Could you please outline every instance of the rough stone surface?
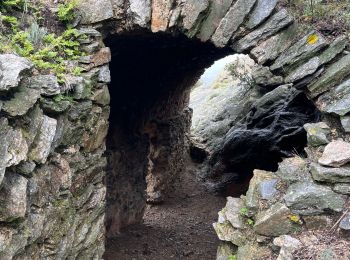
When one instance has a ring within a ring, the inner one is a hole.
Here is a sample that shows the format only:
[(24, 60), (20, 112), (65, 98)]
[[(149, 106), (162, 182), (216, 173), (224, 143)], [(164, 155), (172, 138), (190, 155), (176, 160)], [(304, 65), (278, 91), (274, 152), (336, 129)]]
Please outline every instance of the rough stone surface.
[(338, 193), (348, 195), (350, 195), (350, 184), (342, 183), (338, 183), (334, 185), (333, 190)]
[(292, 83), (302, 79), (309, 75), (310, 75), (316, 72), (320, 65), (320, 58), (318, 57), (314, 57), (302, 65), (298, 67), (293, 71), (288, 74), (285, 79), (285, 82), (288, 83)]
[(109, 83), (111, 82), (111, 78), (109, 66), (107, 65), (103, 66), (100, 69), (98, 77), (98, 81), (104, 83)]
[(345, 205), (345, 198), (342, 196), (333, 192), (331, 188), (312, 183), (297, 183), (290, 186), (284, 198), (286, 205), (295, 213), (303, 215), (309, 215), (321, 213), (330, 210), (338, 212), (342, 211)]
[(316, 102), (320, 110), (324, 112), (336, 114), (342, 116), (346, 115), (350, 110), (350, 80), (346, 80), (339, 85), (333, 88), (328, 92), (320, 96)]
[(260, 184), (260, 193), (261, 199), (268, 200), (272, 199), (276, 195), (277, 191), (275, 187), (278, 181), (278, 179), (274, 179), (270, 180), (262, 181)]
[(276, 0), (258, 0), (255, 7), (254, 8), (250, 15), (250, 17), (248, 21), (245, 25), (247, 28), (252, 29), (257, 26), (270, 16), (276, 5), (278, 1)]
[(35, 161), (39, 163), (45, 163), (50, 152), (52, 143), (56, 134), (57, 120), (46, 116), (44, 116), (40, 129), (33, 145), (30, 150), (29, 155), (30, 158)]
[(342, 81), (347, 78), (350, 74), (350, 55), (346, 55), (338, 61), (331, 65), (321, 77), (311, 84), (308, 87), (312, 97), (315, 97), (325, 92), (335, 86)]
[(8, 126), (8, 121), (3, 118), (0, 122), (0, 136), (2, 141), (0, 147), (0, 185), (3, 178), (6, 168), (14, 165), (18, 165), (21, 161), (26, 160), (28, 151), (28, 146), (21, 131), (16, 129), (12, 129), (12, 128)]
[(341, 119), (341, 124), (346, 133), (349, 133), (350, 131), (350, 116), (343, 116), (339, 119)]
[[(152, 199), (162, 199), (184, 163), (185, 133), (189, 130), (190, 111), (186, 110), (188, 95), (180, 85), (173, 86), (174, 94), (166, 93), (171, 90), (164, 87), (164, 95), (157, 102), (147, 98), (153, 104), (135, 111), (131, 105), (124, 110), (125, 120), (120, 125), (112, 123), (111, 136), (107, 144), (111, 149), (106, 154), (106, 136), (109, 127), (110, 99), (107, 87), (111, 79), (107, 65), (111, 60), (111, 51), (104, 47), (102, 36), (107, 38), (110, 33), (124, 37), (139, 35), (151, 36), (150, 31), (165, 31), (154, 39), (175, 37), (174, 44), (179, 39), (197, 37), (203, 41), (215, 39), (219, 47), (227, 46), (229, 42), (241, 39), (241, 50), (247, 51), (252, 49), (251, 54), (260, 63), (272, 63), (293, 44), (297, 56), (286, 56), (282, 59), (283, 67), (275, 69), (276, 75), (266, 74), (259, 86), (236, 88), (236, 100), (228, 101), (215, 119), (219, 121), (233, 112), (233, 117), (212, 127), (222, 141), (217, 143), (224, 160), (210, 160), (214, 174), (236, 175), (237, 165), (250, 172), (267, 161), (266, 150), (278, 153), (274, 168), (281, 157), (293, 156), (294, 147), (285, 147), (286, 142), (295, 145), (294, 136), (305, 137), (304, 124), (318, 119), (306, 98), (290, 86), (285, 86), (259, 98), (271, 89), (259, 87), (264, 85), (278, 86), (282, 76), (293, 74), (293, 79), (299, 87), (322, 79), (323, 67), (327, 67), (325, 75), (335, 66), (330, 64), (343, 53), (347, 41), (340, 37), (323, 51), (322, 36), (314, 44), (298, 46), (294, 41), (297, 34), (288, 14), (278, 11), (271, 16), (277, 1), (256, 0), (247, 1), (217, 0), (204, 1), (158, 0), (96, 0), (79, 1), (79, 12), (74, 26), (87, 37), (79, 40), (88, 55), (66, 65), (83, 67), (81, 78), (66, 75), (66, 92), (60, 91), (53, 77), (40, 75), (40, 71), (30, 69), (32, 65), (17, 57), (8, 57), (22, 60), (17, 63), (5, 58), (6, 67), (0, 61), (0, 190), (1, 196), (0, 259), (102, 259), (106, 229), (109, 236), (117, 234), (123, 226), (141, 221), (146, 201), (145, 192)], [(274, 178), (282, 177), (278, 184), (278, 195), (282, 194), (289, 183), (302, 181), (313, 187), (307, 163), (315, 157), (300, 161), (287, 159), (277, 174), (256, 184), (253, 193), (261, 202), (256, 209), (261, 211), (258, 216), (251, 216), (262, 231), (276, 234), (295, 231), (288, 208), (282, 204), (271, 205), (274, 201), (262, 201), (260, 197), (269, 197)], [(271, 252), (262, 244), (270, 242), (268, 237), (247, 237), (246, 233), (253, 232), (244, 216), (239, 223), (238, 209), (245, 206), (241, 201), (231, 202), (231, 209), (220, 213), (217, 226), (218, 236), (239, 246), (237, 257), (244, 260), (269, 258)], [(328, 79), (325, 106), (331, 114), (326, 117), (333, 134), (348, 140), (348, 136), (337, 132), (332, 121), (339, 110), (343, 117), (349, 112), (346, 87), (335, 88), (348, 77), (344, 64), (338, 60), (336, 71), (331, 75), (336, 80)], [(323, 197), (316, 203), (327, 206), (324, 210), (327, 214), (340, 203), (339, 194), (327, 193), (327, 199)], [(344, 183), (326, 184), (338, 193), (347, 194), (349, 189)], [(259, 159), (256, 166), (243, 160), (247, 154)], [(129, 87), (126, 83), (119, 94), (121, 98), (111, 108), (123, 101), (123, 92)], [(316, 54), (320, 60), (320, 67), (313, 73), (314, 64)], [(29, 81), (30, 76), (40, 80), (34, 84), (21, 85)], [(230, 93), (231, 89), (222, 87), (221, 98)], [(111, 112), (111, 122), (118, 117), (117, 109)], [(232, 125), (241, 131), (231, 131), (227, 137), (226, 133)], [(200, 59), (193, 62), (200, 66), (194, 75), (202, 69)], [(121, 50), (112, 45), (114, 55)], [(197, 57), (211, 56), (211, 51)], [(229, 145), (221, 147), (223, 138)], [(271, 127), (264, 122), (277, 122)], [(195, 80), (192, 75), (183, 81)], [(105, 172), (108, 154), (108, 175)], [(236, 156), (230, 155), (238, 147)], [(146, 187), (145, 174), (150, 185)], [(153, 90), (146, 88), (147, 95)], [(112, 62), (111, 67), (118, 78)], [(163, 81), (171, 85), (172, 80)]]
[(320, 123), (315, 123), (313, 124), (309, 123), (304, 125), (304, 127), (307, 132), (307, 134), (308, 144), (315, 147), (318, 146), (326, 144), (330, 142), (327, 136), (331, 133), (331, 131), (329, 127), (326, 123), (322, 122), (318, 122)]
[(27, 188), (27, 183), (28, 183), (27, 179), (15, 173), (10, 172), (5, 175), (0, 192), (0, 201), (1, 205), (0, 216), (0, 221), (12, 221), (25, 216), (27, 204), (26, 198)]
[(240, 211), (244, 206), (244, 205), (241, 199), (237, 198), (229, 197), (228, 196), (227, 201), (225, 208), (223, 210), (226, 218), (231, 224), (234, 228), (243, 228), (243, 224), (242, 217)]
[(152, 11), (151, 28), (152, 32), (155, 32), (164, 31), (167, 29), (171, 13), (171, 9), (174, 2), (173, 0), (169, 1), (161, 0), (156, 0), (152, 1)]
[[(316, 32), (312, 31), (294, 44), (288, 49), (281, 54), (272, 65), (270, 68), (273, 71), (280, 69), (286, 69), (296, 64), (304, 61), (308, 59), (314, 55), (320, 50), (326, 46), (326, 41), (324, 37)], [(314, 34), (317, 38), (317, 42), (310, 44), (308, 40), (310, 36), (314, 36)]]
[(233, 44), (233, 49), (238, 52), (243, 52), (247, 50), (256, 46), (258, 42), (264, 40), (273, 35), (283, 28), (287, 26), (293, 22), (293, 18), (288, 14), (286, 10), (283, 9), (277, 13), (272, 16), (268, 21), (261, 26), (238, 41)]
[(250, 53), (256, 60), (259, 64), (263, 64), (267, 62), (267, 61), (271, 61), (275, 59), (292, 44), (297, 34), (297, 27), (294, 23), (288, 27), (288, 28), (269, 38), (261, 43), (257, 46), (252, 49)]
[(299, 240), (288, 235), (283, 235), (274, 239), (273, 242), (274, 245), (280, 247), (280, 250), (277, 260), (282, 260), (293, 259), (293, 254), (295, 250), (299, 249), (302, 245), (302, 244)]
[(291, 222), (290, 217), (291, 212), (284, 204), (280, 203), (276, 203), (269, 209), (265, 211), (260, 212), (256, 217), (256, 221), (254, 227), (255, 232), (261, 235), (268, 236), (277, 236), (287, 234), (291, 231), (293, 227), (293, 223)]
[(310, 230), (329, 230), (334, 224), (332, 219), (331, 216), (323, 215), (316, 215), (314, 216), (303, 216), (303, 220), (305, 223), (307, 229)]
[(251, 216), (257, 212), (259, 205), (259, 199), (260, 189), (259, 185), (265, 180), (269, 180), (273, 178), (273, 174), (270, 172), (268, 172), (260, 170), (255, 170), (253, 174), (254, 174), (251, 180), (250, 181), (249, 188), (246, 194), (246, 206), (248, 210), (247, 215)]
[(339, 167), (349, 162), (350, 162), (350, 143), (340, 140), (335, 140), (337, 141), (333, 141), (326, 146), (323, 153), (321, 158), (317, 161), (321, 164), (326, 166)]
[(220, 244), (217, 251), (216, 260), (228, 260), (231, 256), (235, 254), (235, 250), (234, 246), (230, 243), (220, 243)]
[(53, 75), (40, 75), (28, 78), (28, 81), (29, 87), (35, 89), (40, 90), (40, 93), (45, 96), (52, 96), (60, 94), (61, 90), (58, 81), (57, 77)]
[(311, 177), (308, 171), (306, 161), (300, 157), (290, 157), (292, 158), (287, 158), (282, 161), (279, 165), (278, 171), (276, 173), (282, 180), (289, 184), (294, 183), (300, 181), (311, 181)]
[(130, 6), (128, 10), (128, 12), (133, 18), (135, 23), (140, 26), (145, 28), (150, 21), (151, 19), (151, 1), (149, 0), (130, 0)]
[(81, 23), (84, 24), (92, 24), (106, 20), (107, 20), (113, 17), (113, 11), (112, 4), (110, 0), (87, 0), (85, 1), (80, 1), (79, 4), (78, 8), (82, 15), (82, 18)]
[[(269, 169), (274, 166), (280, 161), (278, 158), (291, 156), (295, 153), (295, 149), (303, 149), (305, 143), (301, 141), (298, 145), (296, 136), (300, 136), (305, 137), (305, 131), (303, 125), (307, 122), (313, 121), (317, 118), (317, 114), (312, 106), (306, 106), (309, 102), (305, 96), (289, 85), (282, 85), (269, 92), (252, 104), (250, 112), (227, 132), (223, 140), (209, 158), (209, 169), (205, 178), (212, 182), (214, 187), (218, 190), (228, 182), (239, 178), (237, 171), (243, 179), (246, 174), (250, 174), (255, 169)], [(275, 158), (273, 166), (271, 163), (273, 158)], [(290, 114), (293, 114), (293, 120), (291, 120)]]
[(226, 241), (238, 246), (242, 246), (246, 243), (246, 239), (243, 233), (239, 230), (234, 229), (230, 223), (226, 221), (227, 222), (221, 223), (214, 223), (213, 226), (216, 233), (221, 241)]
[(334, 183), (349, 183), (350, 181), (350, 167), (333, 168), (329, 167), (324, 167), (316, 163), (311, 163), (311, 167), (310, 169), (313, 177), (316, 181)]
[(333, 41), (327, 49), (319, 56), (320, 58), (320, 63), (323, 64), (327, 63), (331, 61), (345, 49), (348, 44), (348, 41), (346, 37), (347, 36), (341, 35)]
[(271, 252), (268, 247), (262, 247), (258, 245), (254, 244), (246, 244), (246, 245), (239, 247), (237, 251), (236, 258), (238, 260), (252, 260), (269, 259), (271, 256)]
[(31, 63), (28, 59), (12, 54), (1, 54), (0, 57), (0, 91), (6, 91), (10, 89), (11, 88), (17, 87), (24, 74), (30, 70), (33, 66), (32, 61)]
[(39, 98), (40, 96), (41, 91), (39, 90), (21, 86), (11, 99), (4, 102), (3, 107), (2, 109), (11, 116), (21, 116), (27, 113), (30, 108), (32, 108)]
[(350, 213), (346, 214), (344, 218), (343, 218), (339, 224), (339, 228), (343, 229), (344, 230), (348, 230), (346, 231), (350, 230)]
[(253, 70), (252, 75), (252, 77), (255, 83), (264, 87), (275, 86), (282, 85), (284, 82), (284, 80), (282, 76), (276, 76), (272, 74), (268, 67), (258, 66)]
[[(201, 21), (202, 20), (201, 15), (208, 9), (209, 5), (209, 0), (198, 1), (196, 0), (187, 0), (184, 4), (182, 11), (183, 21), (183, 25), (185, 29), (189, 31), (193, 29), (196, 31), (196, 25), (198, 25)], [(190, 37), (193, 33), (194, 32), (189, 32)]]
[[(192, 91), (189, 105), (193, 110), (191, 133), (196, 141), (202, 144), (206, 150), (211, 151), (217, 146), (224, 137), (225, 133), (231, 128), (229, 127), (239, 121), (243, 115), (247, 113), (253, 101), (261, 96), (257, 87), (246, 84), (240, 80), (235, 78), (226, 67), (218, 73), (217, 77), (210, 86), (199, 81)], [(242, 68), (246, 73), (250, 73), (254, 63), (251, 59), (243, 55), (237, 55), (234, 61), (228, 65), (232, 64)]]
[(214, 33), (218, 26), (221, 20), (225, 15), (229, 9), (233, 1), (234, 0), (212, 0), (210, 10), (208, 16), (202, 23), (200, 31), (198, 35), (199, 38), (203, 41), (208, 41)]
[(256, 1), (257, 0), (238, 0), (229, 10), (225, 16), (221, 21), (218, 27), (212, 37), (211, 40), (216, 46), (220, 47), (224, 47), (229, 41), (232, 36), (243, 22), (245, 18), (248, 14), (252, 8)]

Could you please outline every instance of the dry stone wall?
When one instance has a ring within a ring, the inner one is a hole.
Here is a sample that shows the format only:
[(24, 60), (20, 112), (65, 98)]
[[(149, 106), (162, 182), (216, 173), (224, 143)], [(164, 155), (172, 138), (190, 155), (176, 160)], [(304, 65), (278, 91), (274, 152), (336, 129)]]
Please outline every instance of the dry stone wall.
[[(106, 162), (104, 155), (109, 113), (109, 94), (107, 85), (110, 80), (108, 67), (111, 57), (109, 48), (104, 47), (103, 40), (107, 35), (138, 31), (164, 32), (174, 35), (183, 34), (190, 38), (211, 42), (218, 48), (229, 47), (234, 52), (247, 53), (268, 71), (283, 78), (284, 82), (305, 91), (323, 113), (331, 115), (330, 128), (337, 126), (337, 134), (332, 138), (342, 138), (347, 146), (349, 126), (349, 106), (348, 79), (350, 75), (350, 55), (344, 50), (348, 44), (347, 38), (341, 37), (331, 42), (316, 31), (298, 33), (298, 27), (286, 10), (280, 8), (277, 1), (252, 0), (248, 1), (190, 0), (86, 0), (79, 3), (80, 18), (78, 29), (88, 37), (81, 43), (88, 56), (80, 58), (80, 64), (85, 70), (81, 77), (71, 77), (70, 86), (74, 93), (74, 100), (55, 99), (63, 91), (54, 76), (38, 75), (32, 70), (33, 66), (28, 60), (11, 54), (0, 55), (0, 114), (0, 134), (1, 138), (0, 151), (0, 259), (102, 259), (105, 237), (104, 218), (106, 207), (106, 187), (104, 182)], [(326, 148), (320, 161), (317, 151), (322, 150), (321, 146), (315, 150), (310, 148), (309, 159), (314, 162), (312, 170), (314, 180), (327, 182), (318, 185), (313, 180), (309, 189), (303, 189), (303, 183), (297, 182), (289, 187), (283, 201), (273, 202), (269, 208), (262, 211), (255, 206), (254, 201), (250, 201), (251, 209), (260, 214), (256, 222), (256, 232), (269, 236), (282, 235), (290, 227), (290, 223), (283, 226), (283, 230), (266, 230), (267, 226), (272, 225), (295, 210), (297, 214), (311, 214), (332, 211), (339, 212), (343, 210), (349, 189), (342, 164), (349, 158), (331, 158), (328, 151), (338, 150), (338, 146)], [(115, 194), (110, 194), (107, 213), (117, 218), (115, 232), (128, 223), (141, 221), (143, 202), (134, 204), (135, 210), (125, 211), (125, 201), (132, 203), (137, 193), (134, 186), (124, 186), (125, 192), (119, 192), (119, 186), (115, 185)], [(120, 176), (128, 179), (128, 168), (119, 157)], [(338, 171), (336, 180), (328, 181), (328, 171)], [(313, 199), (306, 204), (300, 199), (305, 192)], [(149, 142), (139, 142), (139, 152), (146, 150)], [(137, 178), (141, 178), (146, 169), (136, 169)], [(240, 241), (236, 243), (246, 249), (245, 243)], [(294, 171), (285, 178), (293, 178), (293, 174), (300, 171)], [(252, 187), (246, 197), (256, 192)], [(123, 222), (117, 213), (123, 211)], [(269, 173), (264, 174), (268, 178), (276, 179)], [(304, 177), (309, 175), (300, 173)]]

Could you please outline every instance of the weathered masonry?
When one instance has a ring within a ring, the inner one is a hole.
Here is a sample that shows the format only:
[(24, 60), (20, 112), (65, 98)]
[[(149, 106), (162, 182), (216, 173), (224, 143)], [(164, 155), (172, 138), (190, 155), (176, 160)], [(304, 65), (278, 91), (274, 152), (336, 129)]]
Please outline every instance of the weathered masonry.
[[(0, 100), (0, 259), (102, 259), (106, 236), (112, 236), (128, 225), (141, 221), (146, 201), (146, 175), (149, 183), (148, 190), (149, 199), (154, 200), (166, 195), (170, 183), (183, 166), (184, 135), (188, 129), (191, 115), (187, 108), (190, 88), (209, 64), (228, 53), (248, 53), (260, 66), (261, 75), (255, 82), (262, 86), (280, 86), (283, 91), (304, 91), (321, 112), (343, 123), (348, 131), (350, 55), (344, 52), (348, 42), (343, 35), (331, 43), (317, 31), (299, 32), (298, 27), (286, 10), (279, 7), (277, 0), (178, 0), (87, 0), (80, 3), (81, 20), (77, 28), (88, 37), (82, 43), (87, 56), (81, 58), (80, 62), (85, 71), (81, 77), (70, 76), (75, 101), (65, 100), (55, 101), (51, 98), (60, 92), (55, 76), (31, 75), (32, 63), (25, 59), (11, 54), (0, 55), (0, 67), (3, 75), (0, 79), (0, 91), (8, 97)], [(126, 68), (134, 70), (132, 79)]]

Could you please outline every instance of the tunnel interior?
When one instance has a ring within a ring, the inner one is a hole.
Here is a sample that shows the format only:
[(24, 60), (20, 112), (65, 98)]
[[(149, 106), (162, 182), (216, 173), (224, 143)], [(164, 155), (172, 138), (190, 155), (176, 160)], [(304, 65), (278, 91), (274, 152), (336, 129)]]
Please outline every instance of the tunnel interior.
[[(185, 146), (185, 133), (190, 130), (191, 112), (188, 107), (191, 88), (206, 69), (217, 60), (231, 54), (230, 50), (217, 48), (211, 44), (189, 39), (185, 36), (145, 32), (140, 32), (117, 35), (111, 35), (105, 39), (105, 45), (111, 48), (112, 58), (110, 68), (112, 81), (109, 87), (111, 98), (110, 127), (106, 142), (107, 148), (108, 165), (106, 181), (107, 191), (107, 208), (106, 221), (107, 237), (118, 235), (122, 228), (141, 221), (145, 210), (146, 199), (153, 203), (164, 200), (164, 193), (170, 190), (170, 185), (182, 169)], [(293, 151), (301, 152), (306, 144), (306, 134), (301, 127), (304, 123), (317, 120), (317, 113), (314, 107), (302, 92), (298, 92), (290, 102), (279, 102), (275, 107), (267, 103), (259, 108), (253, 107), (248, 115), (243, 119), (241, 127), (228, 133), (229, 139), (224, 142), (220, 151), (209, 160), (211, 178), (219, 180), (217, 186), (225, 191), (224, 195), (232, 195), (232, 183), (243, 186), (250, 178), (253, 169), (275, 170), (282, 157), (291, 155)], [(260, 113), (263, 109), (267, 113)]]
[(137, 32), (132, 34), (112, 35), (105, 39), (105, 45), (111, 48), (112, 60), (110, 64), (111, 78), (111, 83), (109, 87), (111, 99), (110, 127), (106, 142), (108, 163), (106, 183), (107, 189), (107, 216), (106, 220), (107, 236), (118, 234), (122, 227), (135, 223), (139, 223), (142, 218), (146, 202), (146, 195), (150, 194), (149, 201), (157, 201), (162, 200), (171, 183), (183, 166), (183, 158), (185, 133), (189, 127), (192, 112), (187, 108), (190, 89), (207, 66), (208, 67), (216, 60), (227, 55), (229, 51), (225, 49), (217, 49), (211, 44), (206, 44), (196, 40), (191, 40), (184, 36), (177, 36), (160, 33), (155, 34), (148, 32)]

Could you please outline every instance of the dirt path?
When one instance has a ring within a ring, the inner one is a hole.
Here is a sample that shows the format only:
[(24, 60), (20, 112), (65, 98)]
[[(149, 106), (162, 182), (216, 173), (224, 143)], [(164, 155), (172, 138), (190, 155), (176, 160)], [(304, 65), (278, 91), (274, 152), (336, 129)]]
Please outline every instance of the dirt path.
[(189, 166), (182, 177), (180, 181), (176, 186), (176, 190), (165, 204), (153, 206), (148, 206), (144, 219), (144, 224), (131, 227), (123, 234), (119, 237), (109, 241), (106, 250), (104, 259), (109, 260), (165, 260), (169, 259), (184, 260), (211, 260), (215, 259), (217, 247), (219, 242), (212, 227), (212, 223), (217, 220), (217, 212), (225, 205), (225, 199), (214, 195), (205, 190), (198, 181), (194, 178), (194, 166)]

